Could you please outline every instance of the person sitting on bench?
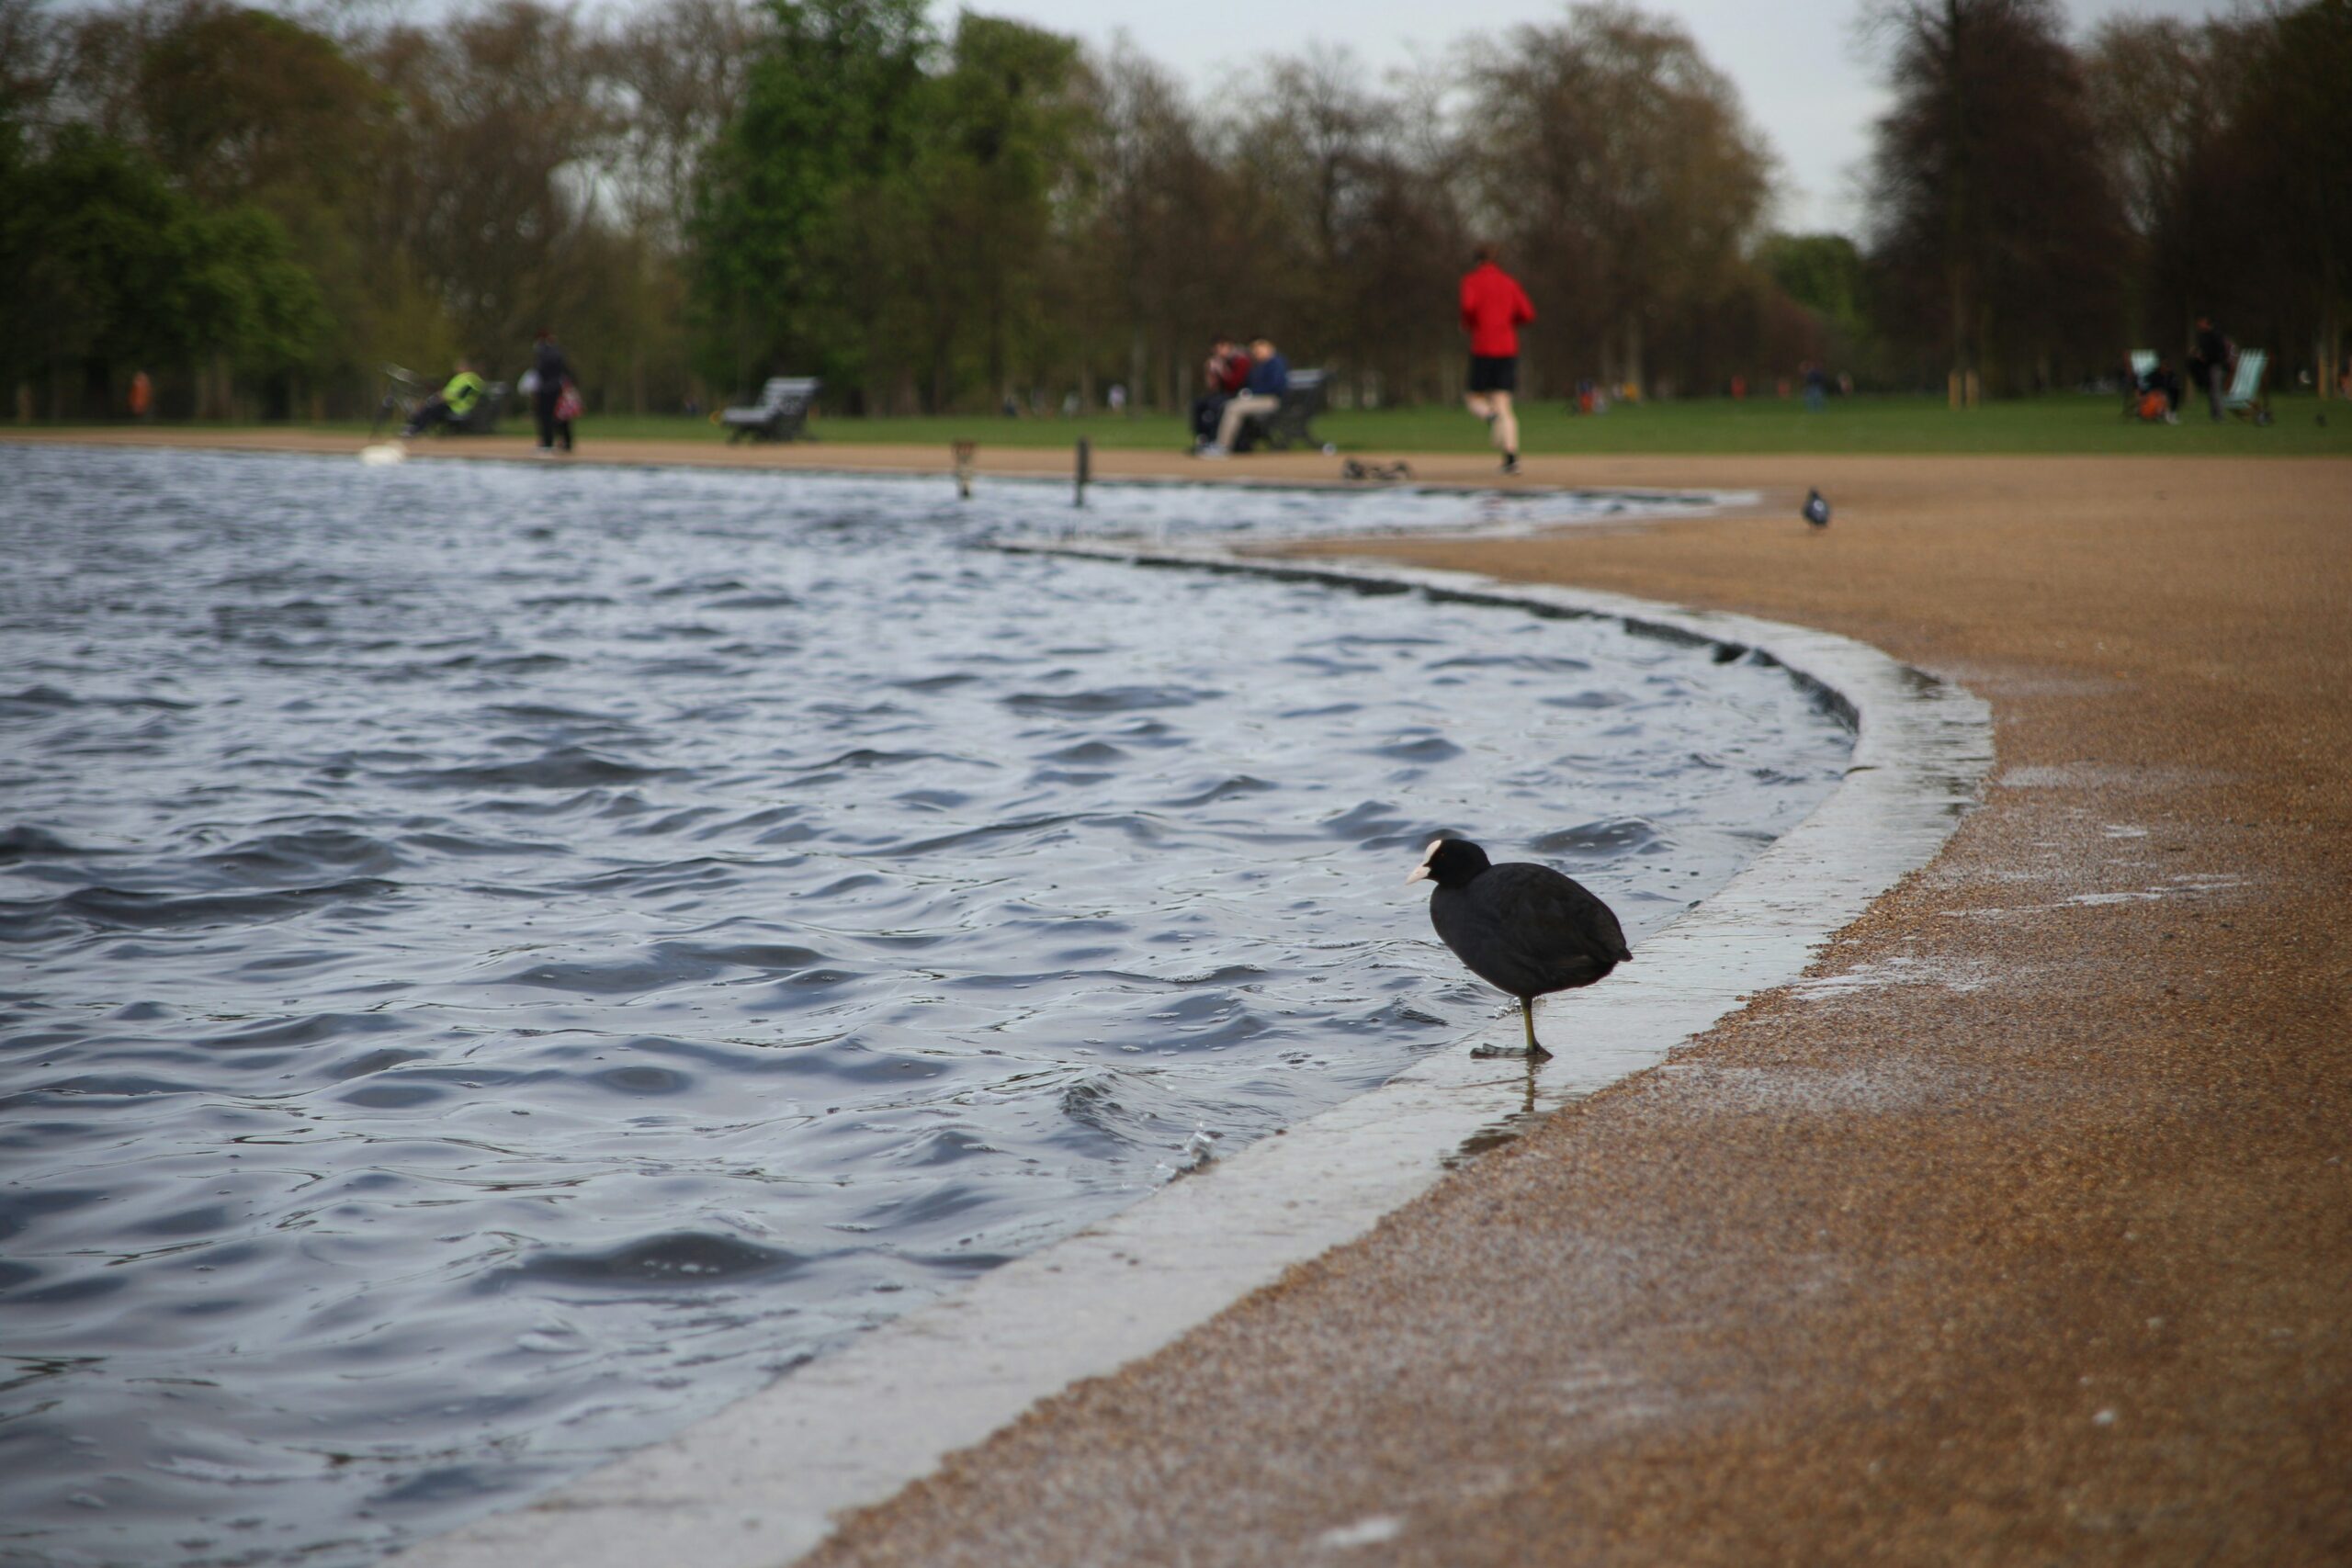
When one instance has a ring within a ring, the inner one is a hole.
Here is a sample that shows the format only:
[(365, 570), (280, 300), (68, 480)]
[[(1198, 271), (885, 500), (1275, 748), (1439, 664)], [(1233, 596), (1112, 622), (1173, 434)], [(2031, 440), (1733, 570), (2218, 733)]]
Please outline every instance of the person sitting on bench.
[(455, 373), (440, 392), (426, 399), (414, 412), (402, 433), (404, 437), (415, 437), (437, 424), (456, 424), (470, 413), (485, 394), (485, 384), (469, 360), (460, 359)]
[(1270, 339), (1261, 336), (1250, 344), (1252, 364), (1245, 391), (1228, 400), (1221, 416), (1216, 443), (1201, 449), (1200, 457), (1223, 458), (1230, 453), (1244, 421), (1254, 416), (1271, 416), (1280, 410), (1289, 381), (1287, 362)]
[(1252, 363), (1250, 354), (1238, 348), (1230, 337), (1220, 335), (1213, 341), (1212, 352), (1204, 368), (1206, 391), (1194, 401), (1193, 412), (1193, 448), (1195, 452), (1214, 439), (1227, 402), (1245, 389)]

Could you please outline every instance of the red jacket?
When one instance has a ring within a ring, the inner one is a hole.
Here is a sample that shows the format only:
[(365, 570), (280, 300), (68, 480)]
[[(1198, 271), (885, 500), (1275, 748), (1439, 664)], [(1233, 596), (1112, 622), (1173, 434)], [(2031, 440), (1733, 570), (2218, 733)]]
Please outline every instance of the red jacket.
[(1495, 263), (1483, 263), (1464, 278), (1461, 289), (1461, 314), (1464, 329), (1470, 333), (1470, 351), (1473, 355), (1503, 357), (1518, 355), (1518, 325), (1534, 321), (1536, 313), (1521, 286)]

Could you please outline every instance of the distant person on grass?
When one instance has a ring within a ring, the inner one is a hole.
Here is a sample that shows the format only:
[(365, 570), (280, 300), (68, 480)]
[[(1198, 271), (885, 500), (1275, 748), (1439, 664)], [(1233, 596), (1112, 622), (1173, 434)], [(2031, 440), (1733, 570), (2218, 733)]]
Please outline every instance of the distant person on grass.
[(2225, 419), (2224, 405), (2236, 353), (2235, 345), (2217, 328), (2210, 317), (2200, 316), (2196, 322), (2195, 348), (2188, 365), (2193, 378), (2207, 392), (2211, 421), (2219, 423)]
[(548, 329), (543, 327), (537, 333), (534, 345), (532, 372), (534, 408), (537, 429), (537, 450), (540, 456), (551, 456), (560, 435), (564, 452), (572, 451), (571, 420), (559, 412), (570, 382), (571, 371), (567, 358)]
[(1495, 444), (1503, 453), (1502, 469), (1507, 475), (1518, 472), (1519, 433), (1513, 405), (1517, 377), (1518, 327), (1535, 320), (1535, 311), (1520, 284), (1498, 265), (1496, 246), (1483, 243), (1476, 252), (1476, 266), (1462, 281), (1460, 301), (1462, 328), (1469, 334), (1470, 362), (1465, 402), (1470, 412), (1489, 423)]
[(1261, 336), (1250, 344), (1251, 364), (1245, 389), (1227, 401), (1220, 419), (1216, 443), (1200, 450), (1200, 457), (1223, 458), (1232, 451), (1244, 422), (1254, 416), (1271, 417), (1279, 411), (1288, 386), (1288, 364), (1270, 339)]
[(471, 361), (461, 358), (452, 378), (440, 391), (427, 398), (415, 411), (402, 432), (404, 437), (413, 438), (440, 424), (457, 424), (471, 413), (486, 393), (485, 384)]

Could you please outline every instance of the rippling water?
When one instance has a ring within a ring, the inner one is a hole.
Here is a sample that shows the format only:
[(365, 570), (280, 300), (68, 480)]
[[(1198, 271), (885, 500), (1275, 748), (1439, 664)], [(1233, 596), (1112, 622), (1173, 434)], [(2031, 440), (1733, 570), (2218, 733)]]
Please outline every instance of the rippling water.
[[(1142, 1195), (1174, 1171), (1383, 1081), (1420, 1053), (1458, 1046), (1501, 1007), (1438, 950), (1402, 874), (1441, 827), (1571, 868), (1643, 934), (1718, 885), (1833, 786), (1849, 738), (1781, 672), (1597, 625), (1318, 587), (996, 553), (988, 533), (1068, 521), (1062, 491), (998, 484), (959, 506), (944, 482), (471, 464), (356, 463), (0, 447), (0, 1557), (43, 1562), (354, 1563), (683, 1425), (842, 1338)], [(1089, 526), (1255, 531), (1491, 525), (1494, 503), (1457, 498), (1102, 488)]]

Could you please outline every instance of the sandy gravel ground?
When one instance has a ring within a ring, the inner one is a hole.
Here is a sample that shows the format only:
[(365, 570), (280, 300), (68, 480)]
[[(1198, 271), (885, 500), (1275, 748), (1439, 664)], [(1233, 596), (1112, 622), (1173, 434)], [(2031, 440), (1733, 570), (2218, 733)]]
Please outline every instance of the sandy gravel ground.
[[(1412, 561), (1613, 589), (1833, 626), (1970, 684), (1996, 705), (2001, 762), (1986, 799), (1945, 852), (1832, 944), (1807, 984), (1763, 997), (1669, 1065), (1592, 1099), (1154, 1358), (1068, 1393), (850, 1527), (812, 1561), (842, 1564), (2315, 1563), (2352, 1562), (2352, 467), (2338, 463), (1745, 459), (1532, 464), (1533, 479), (1772, 487), (1761, 515), (1547, 540), (1382, 547)], [(1838, 517), (1815, 537), (1792, 514), (1805, 483), (1829, 492)]]
[[(1533, 459), (1527, 482), (1766, 488), (1758, 514), (1534, 540), (1381, 544), (1389, 557), (1745, 611), (1838, 629), (1971, 686), (1995, 704), (2000, 761), (1986, 798), (1945, 852), (1831, 944), (1805, 984), (1763, 996), (1671, 1063), (1581, 1103), (1151, 1359), (1070, 1392), (847, 1528), (811, 1561), (842, 1564), (2312, 1564), (2352, 1562), (2352, 465), (2322, 459)], [(1808, 483), (1838, 506), (1832, 527), (1814, 536), (1793, 515)], [(1329, 478), (1332, 458), (1228, 465), (1266, 477)], [(1483, 479), (1483, 459), (1415, 459), (1424, 478)], [(1180, 458), (1136, 455), (1114, 471), (1196, 473)], [(1551, 1006), (1549, 1031), (1573, 1031), (1573, 998)], [(833, 447), (793, 454), (877, 459), (886, 449)]]

